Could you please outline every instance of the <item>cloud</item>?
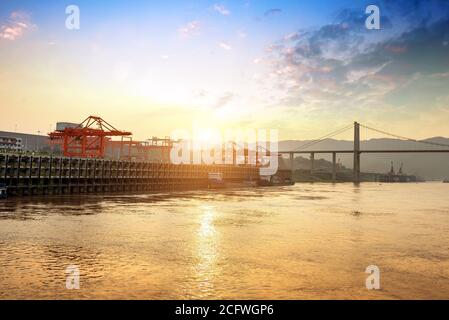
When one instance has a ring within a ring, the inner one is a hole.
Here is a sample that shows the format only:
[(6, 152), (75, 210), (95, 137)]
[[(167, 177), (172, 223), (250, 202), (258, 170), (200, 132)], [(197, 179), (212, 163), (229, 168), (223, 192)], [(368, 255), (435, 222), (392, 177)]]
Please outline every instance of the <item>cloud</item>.
[(274, 8), (267, 10), (264, 14), (264, 16), (269, 17), (269, 16), (273, 16), (281, 14), (282, 10), (278, 8)]
[(232, 46), (226, 43), (222, 42), (221, 41), (218, 45), (223, 49), (228, 51), (232, 50)]
[(215, 109), (217, 109), (221, 108), (225, 106), (235, 98), (234, 94), (230, 92), (227, 92), (218, 98), (214, 106)]
[(243, 31), (238, 31), (237, 33), (238, 37), (243, 39), (247, 37), (247, 33)]
[(230, 10), (227, 9), (224, 5), (220, 4), (215, 4), (213, 8), (215, 11), (225, 16), (227, 16), (231, 14)]
[(408, 46), (401, 46), (387, 45), (384, 49), (393, 53), (397, 53), (398, 54), (406, 52), (408, 50), (407, 47)]
[(21, 37), (29, 30), (36, 28), (36, 26), (31, 23), (30, 15), (24, 12), (19, 11), (15, 11), (10, 14), (9, 20), (4, 23), (0, 25), (0, 38), (2, 39), (14, 41)]
[[(270, 88), (277, 94), (271, 103), (278, 106), (293, 107), (298, 110), (312, 112), (335, 112), (352, 114), (356, 110), (378, 110), (382, 108), (391, 109), (398, 105), (409, 106), (411, 110), (424, 100), (418, 96), (426, 97), (430, 104), (445, 93), (444, 86), (449, 84), (430, 80), (432, 75), (449, 73), (449, 46), (445, 45), (449, 40), (449, 3), (436, 0), (422, 1), (415, 0), (411, 5), (404, 1), (405, 8), (388, 1), (382, 2), (382, 11), (383, 30), (372, 32), (364, 27), (364, 13), (347, 9), (340, 12), (333, 22), (311, 30), (299, 30), (288, 34), (266, 49), (267, 55), (264, 59), (271, 67), (270, 73), (261, 79), (261, 92)], [(422, 9), (418, 13), (412, 10), (410, 6)]]
[(290, 33), (284, 36), (284, 41), (295, 41), (299, 40), (299, 33), (297, 32), (294, 32)]
[(178, 29), (179, 34), (184, 37), (189, 37), (194, 36), (199, 34), (200, 30), (200, 22), (196, 20), (189, 22), (183, 26)]

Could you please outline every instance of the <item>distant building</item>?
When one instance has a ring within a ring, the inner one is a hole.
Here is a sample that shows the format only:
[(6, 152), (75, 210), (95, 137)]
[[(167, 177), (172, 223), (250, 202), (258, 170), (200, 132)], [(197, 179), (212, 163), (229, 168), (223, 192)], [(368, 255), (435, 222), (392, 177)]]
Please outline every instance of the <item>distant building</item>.
[(23, 147), (21, 138), (13, 137), (1, 136), (0, 134), (0, 150), (17, 151), (22, 151)]
[(48, 136), (29, 134), (24, 133), (8, 132), (0, 131), (0, 149), (4, 150), (19, 151), (43, 152), (47, 152), (51, 151), (51, 147), (50, 142)]

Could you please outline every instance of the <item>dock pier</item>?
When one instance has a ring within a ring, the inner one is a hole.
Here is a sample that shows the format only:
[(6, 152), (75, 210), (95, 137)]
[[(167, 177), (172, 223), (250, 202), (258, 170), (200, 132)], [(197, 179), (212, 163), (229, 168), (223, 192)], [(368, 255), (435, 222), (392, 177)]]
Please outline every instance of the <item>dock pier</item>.
[(209, 172), (221, 173), (225, 182), (242, 182), (247, 179), (259, 180), (259, 168), (247, 165), (243, 166), (223, 165), (206, 165), (158, 163), (78, 158), (42, 156), (37, 157), (11, 154), (0, 154), (0, 184), (4, 184), (7, 188), (9, 196), (57, 195), (72, 194), (99, 193), (157, 191), (192, 190), (208, 187), (208, 176)]

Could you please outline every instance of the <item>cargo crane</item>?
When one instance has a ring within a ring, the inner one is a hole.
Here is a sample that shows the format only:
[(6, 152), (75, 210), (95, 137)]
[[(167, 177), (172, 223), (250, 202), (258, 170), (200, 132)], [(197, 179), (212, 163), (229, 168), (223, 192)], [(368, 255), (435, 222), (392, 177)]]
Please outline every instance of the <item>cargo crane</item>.
[(50, 139), (62, 145), (63, 153), (65, 157), (96, 158), (105, 158), (105, 150), (107, 141), (112, 137), (117, 136), (122, 138), (132, 136), (131, 132), (122, 131), (118, 130), (110, 124), (101, 118), (96, 116), (90, 116), (76, 127), (68, 127), (49, 133)]
[[(181, 142), (181, 140), (174, 140), (167, 136), (164, 138), (153, 137), (145, 141), (135, 141), (130, 137), (124, 137), (129, 139), (128, 140), (116, 141), (110, 143), (113, 149), (118, 149), (119, 159), (122, 160), (129, 161), (134, 160), (147, 162), (151, 161), (155, 162), (170, 163), (170, 152), (174, 145)], [(157, 157), (152, 159), (152, 155)]]

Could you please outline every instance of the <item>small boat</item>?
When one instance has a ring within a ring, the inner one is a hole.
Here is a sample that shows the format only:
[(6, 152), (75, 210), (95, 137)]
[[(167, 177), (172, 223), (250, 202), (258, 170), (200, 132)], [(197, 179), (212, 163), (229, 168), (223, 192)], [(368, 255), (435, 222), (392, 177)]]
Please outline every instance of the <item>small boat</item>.
[(449, 183), (449, 179), (445, 179), (444, 181), (443, 179), (443, 183)]
[(292, 179), (287, 177), (288, 178), (281, 179), (277, 176), (261, 176), (259, 182), (258, 180), (258, 185), (266, 187), (267, 186), (288, 186), (295, 185), (295, 183)]
[(5, 184), (0, 184), (0, 199), (5, 199), (7, 196), (7, 188)]

